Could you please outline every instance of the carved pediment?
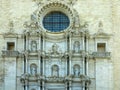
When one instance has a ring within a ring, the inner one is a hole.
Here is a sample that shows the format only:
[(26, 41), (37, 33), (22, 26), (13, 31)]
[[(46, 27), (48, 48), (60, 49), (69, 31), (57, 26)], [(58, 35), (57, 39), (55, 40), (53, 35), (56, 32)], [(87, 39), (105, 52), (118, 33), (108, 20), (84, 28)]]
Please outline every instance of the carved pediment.
[(14, 32), (14, 25), (13, 21), (10, 21), (8, 27), (9, 25), (9, 31), (8, 32), (3, 34), (3, 37), (6, 38), (17, 38), (18, 36), (18, 34)]
[(108, 34), (104, 32), (98, 32), (93, 35), (95, 39), (96, 38), (109, 38), (113, 35), (112, 34)]
[(4, 33), (3, 36), (5, 38), (17, 38), (18, 36), (18, 34), (10, 32), (6, 33)]
[(98, 30), (96, 34), (95, 32), (94, 36), (93, 34), (94, 38), (109, 38), (113, 35), (111, 34), (105, 33), (103, 26), (103, 25), (102, 21), (99, 21), (98, 26)]

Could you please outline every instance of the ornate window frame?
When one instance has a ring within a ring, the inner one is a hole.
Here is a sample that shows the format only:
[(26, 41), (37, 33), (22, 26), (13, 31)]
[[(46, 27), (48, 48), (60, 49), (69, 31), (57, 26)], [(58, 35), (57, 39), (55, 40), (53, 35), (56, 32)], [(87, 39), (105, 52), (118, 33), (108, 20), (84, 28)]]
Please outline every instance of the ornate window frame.
[(108, 45), (107, 41), (103, 40), (105, 41), (100, 40), (98, 41), (96, 41), (95, 51), (98, 52), (98, 47), (96, 46), (100, 43), (104, 43), (105, 45), (105, 52), (109, 51), (108, 50)]
[(71, 28), (74, 27), (74, 23), (77, 22), (74, 20), (80, 20), (75, 18), (77, 17), (78, 18), (79, 18), (78, 13), (77, 15), (76, 11), (73, 9), (74, 8), (69, 5), (63, 2), (57, 1), (55, 2), (50, 2), (45, 4), (40, 7), (39, 8), (36, 12), (37, 12), (37, 21), (39, 25), (39, 26), (41, 29), (43, 31), (51, 33), (51, 32), (51, 31), (45, 29), (43, 24), (43, 20), (44, 18), (48, 13), (56, 11), (64, 13), (67, 17), (68, 15), (69, 21), (70, 19), (70, 23), (68, 27), (68, 28), (65, 29), (65, 30), (58, 32), (52, 32), (52, 33), (57, 33), (64, 32), (68, 30), (69, 30), (73, 29)]

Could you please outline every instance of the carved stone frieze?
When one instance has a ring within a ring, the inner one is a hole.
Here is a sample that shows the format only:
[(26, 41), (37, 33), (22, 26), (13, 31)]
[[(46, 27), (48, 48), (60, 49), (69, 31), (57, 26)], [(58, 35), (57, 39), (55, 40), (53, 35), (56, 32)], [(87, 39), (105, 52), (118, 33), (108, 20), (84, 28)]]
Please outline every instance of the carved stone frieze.
[(54, 76), (50, 77), (46, 77), (46, 81), (51, 82), (63, 82), (64, 81), (64, 77), (59, 77)]
[(24, 85), (28, 83), (30, 81), (45, 81), (45, 76), (43, 76), (39, 74), (34, 75), (34, 76), (28, 73), (24, 73), (26, 74), (22, 74), (20, 78), (21, 83)]
[(50, 2), (63, 2), (69, 5), (74, 5), (77, 0), (33, 0), (35, 1), (39, 4), (37, 5), (45, 4), (43, 3)]

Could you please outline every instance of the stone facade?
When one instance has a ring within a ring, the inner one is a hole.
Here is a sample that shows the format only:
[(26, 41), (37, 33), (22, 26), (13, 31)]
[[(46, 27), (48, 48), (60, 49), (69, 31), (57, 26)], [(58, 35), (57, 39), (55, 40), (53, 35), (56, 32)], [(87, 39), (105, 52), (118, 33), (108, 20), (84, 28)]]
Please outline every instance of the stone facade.
[[(13, 0), (1, 0), (0, 7), (0, 41), (1, 45), (0, 49), (1, 53), (0, 62), (0, 90), (119, 90), (120, 86), (120, 80), (119, 73), (120, 75), (119, 68), (120, 70), (119, 61), (119, 52), (118, 54), (119, 46), (119, 35), (120, 13), (119, 8), (120, 0), (91, 0), (93, 1), (85, 0), (17, 0), (19, 1)], [(52, 32), (44, 28), (43, 19), (48, 13), (58, 11), (64, 13), (68, 17), (70, 22), (69, 26), (65, 30), (58, 32)]]

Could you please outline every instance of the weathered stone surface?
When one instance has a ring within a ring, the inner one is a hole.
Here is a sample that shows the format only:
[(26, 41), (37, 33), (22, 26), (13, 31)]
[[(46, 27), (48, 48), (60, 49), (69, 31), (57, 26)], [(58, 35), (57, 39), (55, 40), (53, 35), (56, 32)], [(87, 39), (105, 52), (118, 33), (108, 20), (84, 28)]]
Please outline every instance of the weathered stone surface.
[[(75, 64), (79, 63), (82, 68), (81, 67), (80, 72), (84, 72), (84, 66), (82, 60), (82, 56), (86, 55), (90, 58), (88, 62), (88, 71), (87, 73), (91, 80), (90, 90), (119, 90), (120, 86), (120, 64), (119, 66), (120, 60), (120, 54), (119, 56), (120, 44), (119, 36), (120, 30), (119, 26), (120, 22), (120, 1), (118, 0), (91, 0), (93, 1), (87, 0), (77, 0), (70, 6), (71, 8), (76, 10), (78, 14), (80, 20), (80, 24), (82, 28), (83, 27), (85, 22), (89, 23), (88, 24), (88, 28), (87, 28), (89, 32), (88, 39), (89, 37), (88, 48), (87, 46), (88, 51), (87, 53), (81, 52), (84, 55), (72, 54), (71, 54), (72, 50), (71, 49), (70, 53), (65, 51), (67, 51), (66, 40), (65, 41), (66, 36), (64, 34), (60, 34), (58, 39), (54, 38), (57, 35), (46, 33), (42, 33), (43, 37), (46, 38), (43, 47), (42, 47), (45, 51), (46, 52), (42, 51), (34, 52), (30, 53), (30, 58), (29, 55), (24, 52), (24, 32), (25, 28), (23, 25), (26, 21), (31, 22), (30, 19), (32, 14), (41, 7), (51, 1), (52, 2), (60, 1), (61, 2), (65, 2), (64, 4), (68, 3), (69, 0), (63, 1), (65, 0), (11, 0), (0, 0), (0, 53), (1, 57), (0, 58), (0, 90), (14, 90), (17, 88), (17, 90), (23, 90), (23, 87), (20, 81), (19, 81), (21, 76), (24, 72), (24, 58), (23, 54), (24, 54), (29, 57), (28, 67), (33, 63), (37, 65), (39, 69), (38, 68), (37, 72), (41, 73), (40, 69), (41, 67), (39, 64), (39, 55), (42, 55), (42, 58), (45, 58), (45, 69), (47, 70), (42, 72), (47, 75), (49, 77), (51, 74), (51, 66), (54, 64), (58, 64), (60, 68), (62, 66), (60, 73), (61, 76), (67, 75), (67, 72), (65, 71), (67, 67), (65, 67), (66, 63), (65, 59), (67, 55), (72, 55), (73, 60), (71, 64), (71, 74), (73, 74), (73, 68)], [(106, 43), (106, 50), (107, 52), (111, 52), (111, 54), (109, 58), (97, 58), (94, 56), (92, 56), (92, 53), (97, 51), (97, 43), (98, 43), (101, 42)], [(7, 42), (15, 42), (15, 50), (19, 52), (19, 56), (18, 54), (15, 59), (15, 57), (10, 58), (3, 55), (2, 51), (7, 50)], [(37, 31), (32, 33), (30, 33), (34, 35), (28, 39), (30, 39), (27, 47), (30, 49), (31, 43), (32, 40), (36, 40), (37, 44), (39, 44), (38, 48), (36, 49), (41, 49), (40, 44), (41, 46), (41, 41), (40, 43), (37, 36), (35, 35)], [(69, 47), (73, 50), (73, 46), (72, 46), (75, 41), (80, 40), (80, 49), (81, 49), (85, 50), (83, 42), (82, 44), (82, 38), (77, 38), (77, 34), (74, 38), (71, 38), (71, 43)], [(50, 54), (51, 49), (50, 49), (55, 42), (59, 47), (59, 53), (54, 53), (54, 55), (51, 51), (52, 57)], [(12, 31), (10, 31), (11, 25), (10, 27), (10, 22), (14, 22), (13, 23)], [(33, 88), (37, 87), (36, 83), (31, 83), (30, 89), (31, 88), (32, 90), (32, 84), (35, 84)], [(45, 4), (42, 4), (38, 5), (37, 1), (39, 1)], [(100, 22), (102, 22), (102, 27), (98, 27)], [(28, 68), (28, 72), (29, 74), (30, 72), (30, 68)], [(12, 83), (13, 87), (10, 89), (11, 85), (10, 85)], [(10, 34), (14, 32), (16, 34)], [(97, 32), (98, 36), (95, 36)], [(48, 88), (51, 85), (47, 85)], [(98, 32), (100, 30), (103, 32)], [(68, 6), (70, 5), (69, 3)], [(55, 9), (54, 7), (53, 10)], [(65, 12), (68, 13), (70, 12)], [(103, 36), (105, 35), (106, 37)]]

